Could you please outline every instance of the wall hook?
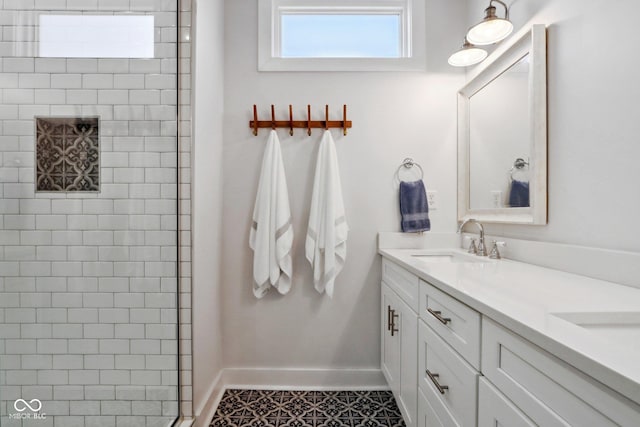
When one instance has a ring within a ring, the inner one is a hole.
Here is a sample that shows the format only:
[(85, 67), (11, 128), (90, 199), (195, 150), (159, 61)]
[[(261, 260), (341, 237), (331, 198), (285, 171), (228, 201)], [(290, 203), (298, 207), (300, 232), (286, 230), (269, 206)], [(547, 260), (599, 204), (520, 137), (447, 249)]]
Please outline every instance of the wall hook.
[(275, 130), (276, 128), (275, 115), (275, 111), (274, 106), (275, 105), (271, 104), (271, 115), (272, 129)]
[(292, 106), (290, 103), (289, 108), (289, 118), (290, 136), (292, 136), (294, 135), (293, 126), (293, 119)]
[(325, 108), (325, 130), (328, 130), (329, 128), (329, 108), (328, 103)]
[(258, 134), (258, 120), (257, 111), (257, 107), (254, 103), (253, 108), (253, 118), (254, 116), (253, 125), (253, 132), (254, 136), (257, 136)]
[(343, 135), (346, 136), (347, 136), (347, 124), (346, 126), (347, 120), (347, 106), (345, 103), (343, 106)]

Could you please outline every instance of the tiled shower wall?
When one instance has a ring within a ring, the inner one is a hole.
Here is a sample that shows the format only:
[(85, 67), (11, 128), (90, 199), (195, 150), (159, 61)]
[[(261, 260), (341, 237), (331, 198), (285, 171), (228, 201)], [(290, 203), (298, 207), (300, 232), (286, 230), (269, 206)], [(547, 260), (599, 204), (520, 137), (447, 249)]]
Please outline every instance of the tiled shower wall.
[[(177, 32), (178, 0), (0, 0), (2, 35), (0, 42), (1, 91), (0, 116), (0, 359), (0, 422), (1, 426), (165, 426), (178, 415), (178, 343), (183, 353), (181, 360), (181, 412), (191, 416), (190, 237), (190, 46), (189, 35), (191, 3), (187, 0), (180, 1), (180, 28)], [(155, 59), (38, 58), (33, 55), (38, 13), (142, 13), (155, 15), (156, 45)], [(101, 186), (100, 193), (36, 193), (34, 179), (35, 116), (100, 116)], [(11, 420), (6, 415), (14, 412), (13, 402), (18, 399), (41, 399), (47, 419), (34, 421)], [(180, 298), (180, 342), (177, 338), (177, 293)], [(178, 291), (178, 270), (182, 278)]]

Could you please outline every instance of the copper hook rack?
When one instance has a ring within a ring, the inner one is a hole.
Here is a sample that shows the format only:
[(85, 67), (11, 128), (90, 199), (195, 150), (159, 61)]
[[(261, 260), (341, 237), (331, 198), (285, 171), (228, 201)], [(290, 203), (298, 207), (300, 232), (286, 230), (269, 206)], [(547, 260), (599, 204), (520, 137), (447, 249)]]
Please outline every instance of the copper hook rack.
[(280, 128), (288, 128), (292, 137), (294, 129), (307, 129), (307, 133), (310, 137), (312, 128), (318, 128), (327, 130), (331, 128), (339, 128), (343, 129), (343, 135), (347, 136), (347, 129), (352, 128), (352, 121), (347, 120), (347, 104), (343, 105), (343, 115), (342, 120), (329, 120), (329, 105), (325, 105), (325, 116), (324, 120), (311, 120), (311, 105), (307, 105), (307, 120), (293, 120), (293, 108), (291, 104), (289, 106), (289, 116), (288, 120), (276, 120), (275, 113), (275, 106), (271, 104), (271, 120), (258, 120), (257, 106), (253, 104), (253, 120), (249, 121), (249, 126), (253, 131), (253, 135), (257, 136), (259, 128), (269, 128), (273, 129)]

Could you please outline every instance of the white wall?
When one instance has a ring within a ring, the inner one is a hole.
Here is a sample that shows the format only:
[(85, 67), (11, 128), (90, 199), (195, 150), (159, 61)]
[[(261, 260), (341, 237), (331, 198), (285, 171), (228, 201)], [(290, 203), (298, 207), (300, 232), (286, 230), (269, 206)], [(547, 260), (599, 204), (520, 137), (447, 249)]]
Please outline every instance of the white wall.
[[(602, 2), (594, 0), (520, 0), (506, 2), (513, 5), (510, 12), (516, 31), (534, 23), (548, 24), (549, 221), (547, 226), (490, 226), (489, 233), (512, 237), (634, 251), (640, 251), (636, 222), (640, 206), (639, 190), (640, 172), (637, 162), (640, 157), (640, 125), (637, 102), (640, 97), (640, 86), (637, 82), (637, 71), (640, 60), (633, 52), (637, 51), (637, 17), (640, 12), (640, 2), (629, 0), (616, 2), (614, 7), (602, 7)], [(468, 0), (470, 23), (480, 19), (487, 2), (483, 0)]]
[[(413, 73), (257, 73), (257, 0), (238, 0), (225, 2), (225, 124), (224, 128), (223, 287), (224, 367), (349, 368), (379, 368), (379, 324), (380, 262), (376, 252), (376, 236), (379, 230), (400, 230), (395, 172), (404, 157), (413, 157), (424, 167), (426, 187), (439, 192), (440, 209), (431, 214), (433, 232), (454, 231), (456, 214), (456, 90), (463, 84), (464, 76), (447, 65), (447, 57), (461, 42), (464, 26), (464, 4), (447, 0), (427, 0), (429, 72)], [(289, 103), (293, 104), (295, 117), (304, 117), (307, 104), (312, 104), (312, 115), (323, 117), (325, 104), (330, 104), (331, 119), (339, 119), (343, 104), (347, 104), (354, 126), (346, 138), (334, 129), (341, 169), (346, 210), (350, 228), (347, 262), (337, 281), (333, 300), (313, 290), (310, 267), (304, 257), (304, 244), (316, 154), (321, 131), (316, 129), (310, 138), (299, 129), (292, 138), (285, 129), (279, 131), (287, 177), (295, 231), (293, 288), (287, 296), (280, 296), (273, 292), (257, 301), (252, 293), (252, 253), (248, 247), (249, 229), (266, 134), (265, 129), (255, 138), (248, 127), (253, 104), (258, 104), (260, 117), (267, 117), (270, 104), (275, 104), (278, 117), (286, 116)]]
[(196, 416), (200, 415), (222, 366), (222, 345), (220, 283), (222, 196), (222, 137), (223, 115), (223, 54), (224, 2), (201, 0), (195, 2), (195, 48), (194, 99), (193, 200), (193, 384), (194, 411)]

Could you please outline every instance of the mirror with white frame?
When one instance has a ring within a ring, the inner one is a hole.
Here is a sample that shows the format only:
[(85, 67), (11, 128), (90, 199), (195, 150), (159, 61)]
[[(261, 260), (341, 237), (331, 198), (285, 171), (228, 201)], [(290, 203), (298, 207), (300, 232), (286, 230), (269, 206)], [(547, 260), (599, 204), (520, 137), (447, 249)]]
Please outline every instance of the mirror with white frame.
[(528, 32), (511, 44), (500, 47), (474, 74), (458, 94), (458, 220), (473, 218), (483, 222), (533, 224), (547, 224), (547, 191), (546, 30), (544, 25), (534, 25)]

